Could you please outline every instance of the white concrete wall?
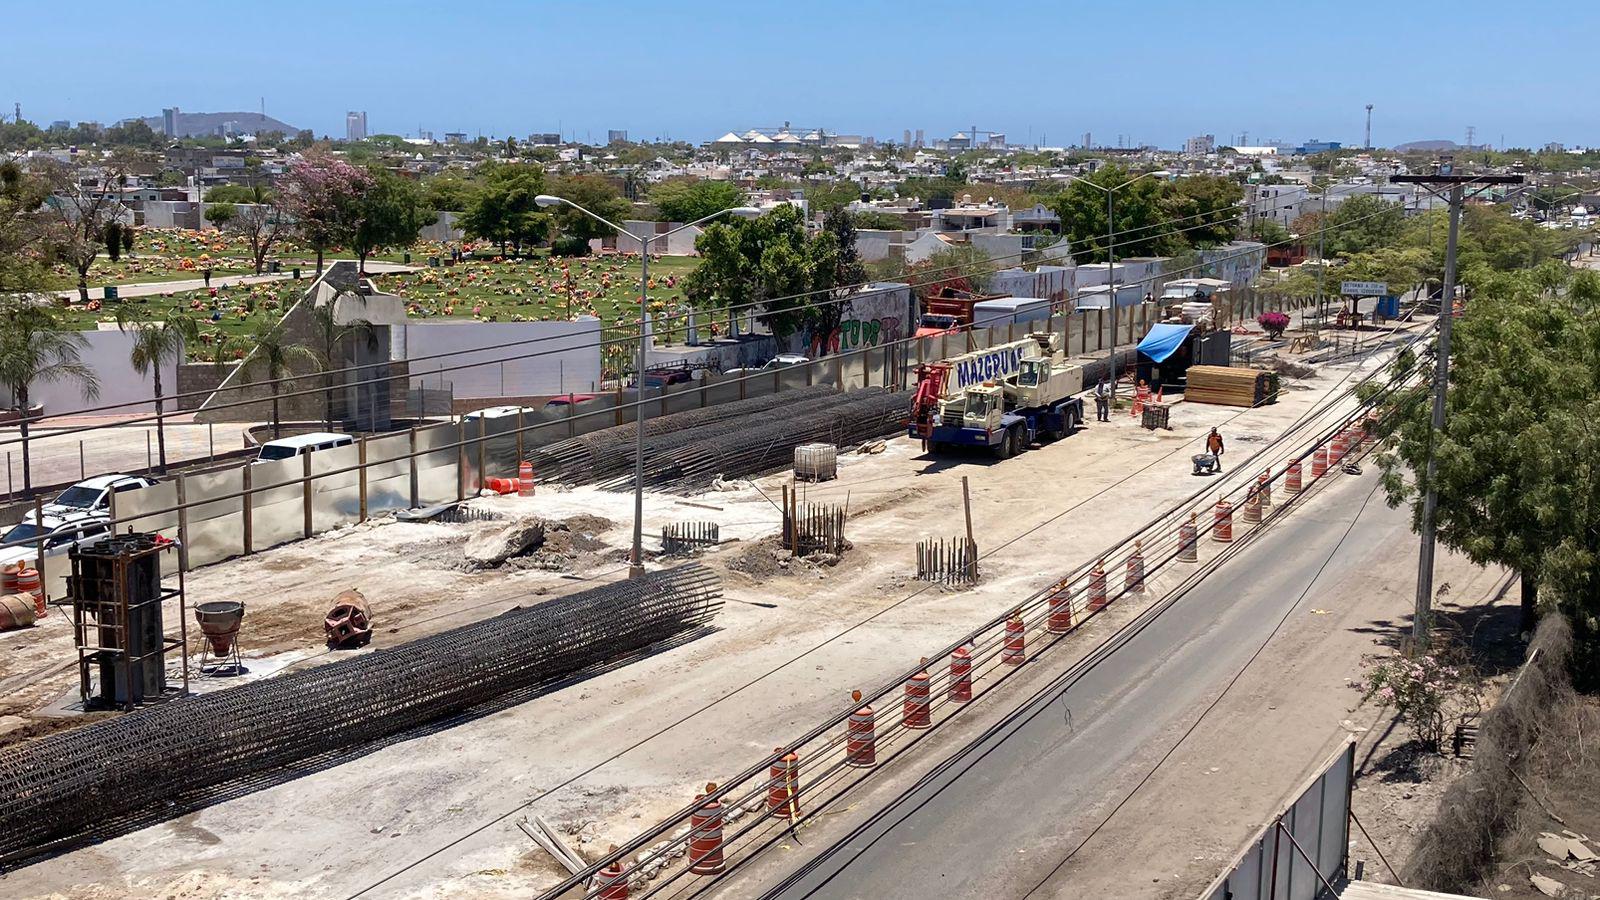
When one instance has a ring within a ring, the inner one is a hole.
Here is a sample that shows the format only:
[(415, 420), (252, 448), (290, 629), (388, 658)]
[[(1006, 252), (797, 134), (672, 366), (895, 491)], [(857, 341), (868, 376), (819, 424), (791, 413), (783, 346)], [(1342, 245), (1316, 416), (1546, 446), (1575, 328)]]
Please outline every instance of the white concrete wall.
[[(149, 401), (154, 395), (154, 375), (141, 375), (134, 370), (130, 358), (134, 335), (117, 330), (114, 325), (108, 330), (80, 332), (89, 344), (79, 350), (80, 360), (94, 370), (99, 382), (99, 398), (85, 401), (79, 381), (36, 382), (30, 389), (30, 402), (44, 404), (46, 414), (54, 415), (131, 401)], [(162, 391), (169, 398), (177, 391), (177, 359), (166, 361), (161, 368)], [(143, 402), (139, 404), (106, 411), (108, 415), (154, 412), (153, 402)], [(175, 402), (169, 401), (164, 407), (170, 411), (176, 408)]]
[(422, 228), (419, 234), (420, 239), (439, 242), (460, 241), (465, 239), (464, 232), (455, 224), (459, 214), (451, 211), (437, 211), (438, 221)]
[[(432, 388), (452, 386), (455, 398), (486, 398), (547, 395), (588, 391), (599, 384), (601, 367), (601, 325), (598, 319), (584, 318), (574, 322), (426, 322), (391, 327), (393, 358), (410, 361), (411, 386)], [(480, 349), (514, 342), (527, 342), (496, 349)], [(482, 362), (496, 363), (462, 368), (453, 367)], [(436, 359), (418, 359), (439, 354), (448, 354)]]

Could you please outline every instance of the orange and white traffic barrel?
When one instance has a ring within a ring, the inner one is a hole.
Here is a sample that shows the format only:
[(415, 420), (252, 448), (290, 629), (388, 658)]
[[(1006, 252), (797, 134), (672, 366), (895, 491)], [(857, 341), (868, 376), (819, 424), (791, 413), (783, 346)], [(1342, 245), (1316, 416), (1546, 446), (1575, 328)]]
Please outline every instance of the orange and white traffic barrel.
[(1348, 436), (1346, 431), (1342, 428), (1333, 435), (1329, 464), (1336, 464), (1345, 456), (1348, 451)]
[(519, 496), (533, 496), (535, 492), (533, 464), (524, 460), (519, 467), (519, 474), (517, 479), (518, 491)]
[(1019, 611), (1014, 611), (1004, 625), (1004, 642), (1002, 656), (1002, 663), (1009, 665), (1020, 665), (1024, 663), (1026, 658), (1025, 631), (1025, 624)]
[(1233, 541), (1232, 522), (1232, 504), (1226, 500), (1219, 499), (1214, 508), (1214, 518), (1212, 530), (1212, 537), (1214, 541), (1226, 543)]
[(962, 703), (972, 700), (972, 662), (969, 650), (964, 646), (960, 646), (952, 653), (950, 663), (950, 682), (947, 696), (951, 702)]
[(1311, 473), (1313, 480), (1323, 477), (1327, 472), (1329, 465), (1329, 457), (1327, 445), (1318, 445), (1312, 456)]
[(923, 729), (931, 727), (931, 700), (929, 675), (925, 670), (914, 674), (904, 685), (903, 724), (906, 729)]
[(1098, 560), (1089, 575), (1087, 609), (1091, 614), (1103, 609), (1108, 605), (1107, 592), (1107, 574), (1105, 568), (1105, 559)]
[(771, 766), (768, 794), (769, 815), (776, 818), (797, 819), (799, 814), (798, 796), (799, 790), (799, 769), (798, 754), (791, 752), (785, 753), (780, 746), (773, 751), (781, 755)]
[(628, 880), (625, 876), (620, 862), (614, 862), (601, 868), (596, 875), (594, 883), (595, 895), (599, 900), (629, 900), (629, 885)]
[(1184, 562), (1198, 562), (1198, 533), (1196, 515), (1191, 512), (1186, 522), (1180, 524), (1179, 530), (1177, 558)]
[(33, 600), (36, 618), (43, 618), (47, 616), (47, 610), (40, 572), (35, 568), (24, 565), (16, 573), (14, 591), (19, 594), (30, 594)]
[(719, 801), (705, 799), (717, 790), (716, 783), (708, 783), (706, 787), (707, 794), (697, 795), (696, 802), (706, 800), (696, 807), (691, 816), (689, 843), (687, 852), (690, 872), (700, 875), (718, 875), (726, 869), (723, 854), (723, 806)]
[(1133, 594), (1140, 594), (1144, 592), (1145, 567), (1141, 541), (1136, 540), (1132, 553), (1126, 559), (1126, 593)]
[(1302, 463), (1298, 460), (1294, 460), (1288, 464), (1285, 477), (1287, 491), (1291, 493), (1299, 493), (1303, 488)]
[[(867, 768), (875, 765), (875, 713), (870, 705), (862, 705), (851, 713), (847, 723), (846, 746), (846, 764), (858, 768)], [(860, 690), (852, 691), (852, 701), (859, 703), (862, 696)]]
[(1266, 471), (1259, 475), (1256, 485), (1256, 490), (1260, 503), (1261, 511), (1264, 515), (1270, 508), (1272, 503), (1271, 496), (1271, 477)]
[(0, 595), (11, 595), (19, 593), (17, 582), (18, 573), (24, 567), (22, 563), (18, 562), (0, 566)]
[(1376, 413), (1368, 413), (1363, 422), (1362, 437), (1362, 445), (1369, 448), (1376, 444), (1380, 423), (1380, 419)]
[(1242, 511), (1242, 522), (1249, 524), (1258, 523), (1262, 520), (1259, 493), (1253, 483), (1247, 489), (1246, 497)]
[(1051, 633), (1060, 634), (1070, 631), (1073, 625), (1072, 606), (1072, 599), (1069, 579), (1058, 582), (1054, 587), (1048, 601), (1048, 613), (1046, 623), (1046, 630)]

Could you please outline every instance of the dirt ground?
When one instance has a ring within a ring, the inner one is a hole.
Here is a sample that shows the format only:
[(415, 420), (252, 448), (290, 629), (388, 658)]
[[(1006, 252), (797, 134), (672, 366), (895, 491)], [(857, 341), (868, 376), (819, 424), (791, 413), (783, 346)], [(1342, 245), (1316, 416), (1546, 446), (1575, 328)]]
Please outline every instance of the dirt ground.
[[(299, 778), (0, 877), (0, 894), (23, 897), (283, 897), (351, 894), (446, 845), (451, 846), (368, 896), (523, 896), (558, 873), (513, 825), (522, 811), (574, 829), (573, 846), (591, 855), (683, 805), (696, 785), (728, 775), (836, 709), (853, 687), (871, 688), (904, 667), (917, 648), (941, 645), (1038, 589), (1196, 489), (1189, 458), (1214, 424), (1229, 440), (1228, 466), (1237, 467), (1326, 395), (1378, 363), (1326, 365), (1311, 379), (1287, 382), (1281, 402), (1254, 411), (1180, 403), (1172, 408), (1170, 431), (1146, 432), (1124, 410), (1108, 425), (1093, 423), (1061, 442), (1001, 463), (984, 458), (932, 459), (904, 437), (890, 440), (880, 454), (841, 453), (839, 480), (799, 487), (802, 501), (848, 505), (850, 550), (830, 566), (790, 562), (771, 552), (784, 473), (693, 497), (647, 495), (644, 524), (647, 552), (657, 549), (662, 525), (680, 521), (718, 521), (724, 543), (701, 558), (723, 577), (727, 603), (711, 636), (460, 726), (372, 753), (351, 764)], [(242, 638), (251, 668), (262, 673), (325, 659), (320, 622), (329, 602), (342, 588), (359, 588), (374, 605), (376, 648), (395, 644), (625, 574), (633, 496), (587, 488), (541, 489), (536, 497), (479, 498), (472, 505), (495, 512), (579, 519), (562, 572), (522, 563), (480, 573), (459, 570), (459, 546), (494, 522), (446, 525), (375, 521), (195, 571), (188, 581), (189, 600), (244, 599), (248, 607)], [(56, 617), (37, 629), (0, 635), (0, 713), (25, 716), (72, 688), (70, 630)], [(960, 535), (962, 475), (968, 477), (984, 579), (972, 589), (927, 588), (912, 580), (916, 540)], [(333, 809), (324, 801), (335, 782), (349, 801)]]

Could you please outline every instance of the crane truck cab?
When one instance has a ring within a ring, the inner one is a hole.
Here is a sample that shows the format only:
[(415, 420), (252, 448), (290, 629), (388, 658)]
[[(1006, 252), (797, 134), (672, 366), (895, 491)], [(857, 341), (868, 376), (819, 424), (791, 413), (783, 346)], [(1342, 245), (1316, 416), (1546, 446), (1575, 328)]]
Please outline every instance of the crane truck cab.
[[(1022, 341), (967, 354), (922, 368), (907, 433), (924, 440), (935, 455), (952, 446), (986, 447), (1002, 460), (1023, 450), (1034, 442), (1066, 437), (1083, 419), (1083, 399), (1073, 396), (1082, 390), (1082, 368), (1062, 361), (1055, 333), (1037, 333)], [(978, 372), (983, 380), (971, 377)]]

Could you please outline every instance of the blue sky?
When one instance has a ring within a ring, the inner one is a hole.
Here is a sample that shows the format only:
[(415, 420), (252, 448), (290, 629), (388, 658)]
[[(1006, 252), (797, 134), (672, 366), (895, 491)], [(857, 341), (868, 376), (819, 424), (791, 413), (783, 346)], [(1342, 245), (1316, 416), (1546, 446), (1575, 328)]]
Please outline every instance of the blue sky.
[(78, 1), (7, 4), (0, 109), (20, 100), (25, 118), (111, 121), (176, 105), (187, 111), (256, 110), (263, 96), (268, 114), (317, 133), (342, 135), (345, 110), (366, 109), (371, 131), (414, 135), (419, 128), (501, 136), (560, 130), (569, 137), (603, 139), (607, 128), (626, 129), (632, 138), (712, 139), (725, 131), (792, 123), (899, 140), (902, 130), (923, 128), (929, 139), (975, 124), (1022, 142), (1073, 143), (1091, 131), (1096, 143), (1143, 142), (1176, 147), (1187, 135), (1360, 142), (1365, 103), (1374, 103), (1374, 141), (1383, 145), (1434, 137), (1461, 141), (1472, 124), (1481, 143), (1600, 145), (1592, 49), (1600, 32), (1600, 5), (1568, 2), (1489, 3), (1484, 0), (1308, 3), (1245, 0), (1042, 3), (702, 0), (667, 3), (474, 0), (468, 3), (280, 0), (223, 4)]

